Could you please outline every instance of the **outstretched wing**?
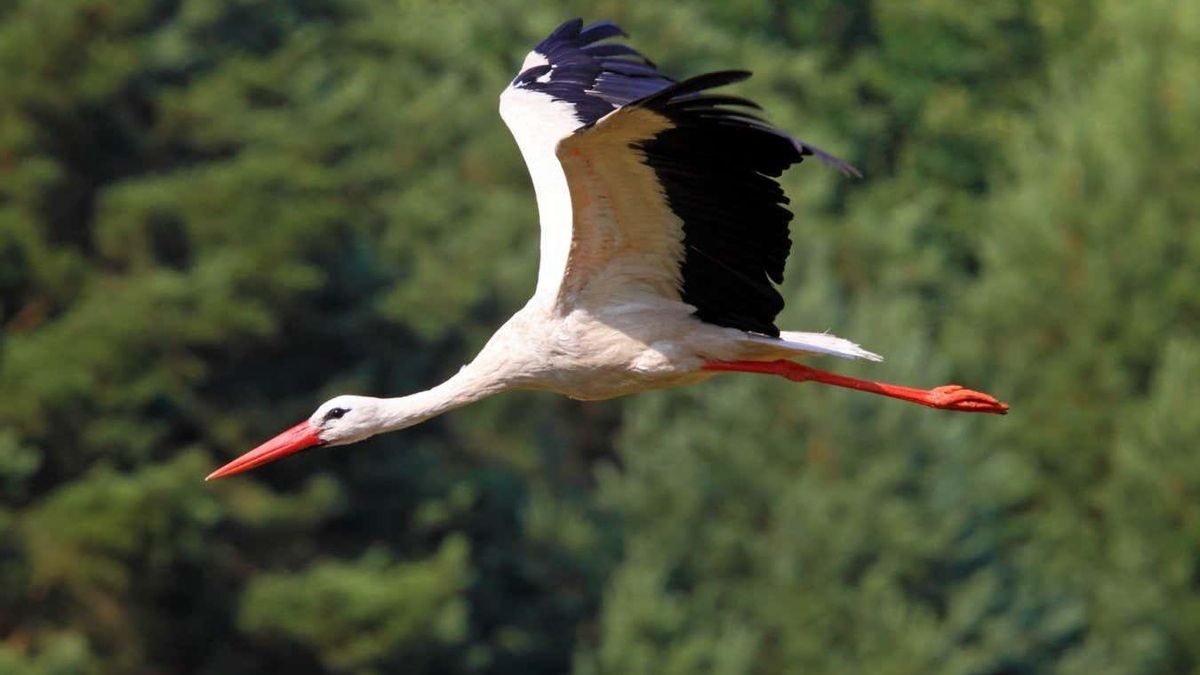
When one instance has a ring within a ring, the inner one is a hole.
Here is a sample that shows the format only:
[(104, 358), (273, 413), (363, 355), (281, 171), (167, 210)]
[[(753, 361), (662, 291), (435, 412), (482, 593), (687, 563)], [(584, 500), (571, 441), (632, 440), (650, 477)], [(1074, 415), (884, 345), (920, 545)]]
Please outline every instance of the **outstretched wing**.
[(566, 308), (586, 298), (593, 302), (636, 302), (647, 295), (680, 300), (695, 307), (697, 316), (706, 322), (777, 336), (774, 318), (784, 304), (777, 290), (790, 247), (787, 200), (774, 177), (807, 155), (816, 155), (847, 173), (857, 173), (848, 164), (777, 130), (746, 110), (758, 107), (743, 98), (706, 93), (709, 89), (747, 78), (746, 72), (711, 73), (676, 84), (656, 71), (653, 65), (627, 46), (595, 42), (623, 33), (610, 22), (584, 26), (577, 19), (561, 26), (527, 56), (519, 75), (501, 96), (501, 114), (516, 139), (533, 178), (541, 223), (541, 257), (536, 298)]
[(566, 299), (602, 290), (605, 296), (627, 297), (633, 291), (678, 298), (696, 309), (696, 315), (706, 322), (774, 336), (780, 332), (773, 322), (784, 303), (774, 284), (781, 283), (790, 246), (788, 201), (775, 177), (807, 155), (818, 156), (848, 174), (857, 173), (850, 165), (779, 131), (749, 111), (759, 107), (744, 98), (708, 93), (710, 89), (749, 78), (747, 71), (709, 73), (677, 84), (619, 109), (561, 141), (556, 150), (568, 182), (574, 208), (572, 243), (561, 292)]
[(625, 33), (613, 23), (604, 21), (584, 26), (581, 19), (573, 19), (562, 24), (527, 55), (518, 74), (500, 96), (500, 113), (516, 140), (531, 174), (537, 198), (541, 228), (541, 255), (536, 295), (552, 301), (557, 293), (565, 267), (571, 239), (571, 204), (566, 179), (555, 155), (556, 144), (581, 127), (594, 122), (621, 106), (670, 86), (673, 81), (658, 72), (654, 65), (637, 51), (623, 44), (600, 42)]

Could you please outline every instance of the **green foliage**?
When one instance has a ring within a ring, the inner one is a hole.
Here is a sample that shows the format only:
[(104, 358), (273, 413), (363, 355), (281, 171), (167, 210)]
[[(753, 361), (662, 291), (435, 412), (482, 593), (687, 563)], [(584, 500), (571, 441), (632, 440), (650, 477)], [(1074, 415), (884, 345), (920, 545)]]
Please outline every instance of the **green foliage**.
[[(938, 0), (665, 3), (369, 0), (17, 0), (0, 6), (0, 673), (594, 673), (1185, 673), (1200, 670), (1200, 538), (1197, 377), (1200, 367), (1200, 167), (1199, 8), (1184, 0), (1004, 0), (980, 5)], [(570, 14), (618, 20), (668, 73), (747, 66), (757, 77), (739, 87), (783, 127), (864, 167), (868, 178), (855, 183), (809, 163), (784, 176), (797, 214), (783, 326), (842, 333), (889, 357), (885, 364), (835, 364), (844, 372), (929, 385), (953, 380), (998, 393), (1014, 405), (1007, 419), (951, 416), (866, 396), (746, 376), (604, 404), (579, 404), (536, 393), (507, 395), (354, 448), (315, 450), (242, 478), (205, 485), (204, 473), (343, 391), (393, 395), (429, 386), (464, 362), (534, 286), (537, 218), (524, 166), (496, 113), (496, 97), (529, 46)]]
[(333, 672), (366, 672), (369, 665), (388, 659), (409, 666), (429, 662), (437, 652), (460, 647), (467, 637), (467, 606), (462, 596), (467, 584), (468, 553), (466, 540), (451, 536), (430, 560), (393, 565), (384, 550), (369, 551), (360, 561), (319, 563), (302, 573), (263, 575), (252, 582), (244, 595), (240, 624), (252, 635), (281, 635), (317, 651), (322, 662)]
[(103, 672), (98, 659), (88, 651), (85, 639), (76, 633), (50, 636), (30, 648), (14, 649), (8, 646), (0, 647), (0, 671), (14, 675), (91, 675)]

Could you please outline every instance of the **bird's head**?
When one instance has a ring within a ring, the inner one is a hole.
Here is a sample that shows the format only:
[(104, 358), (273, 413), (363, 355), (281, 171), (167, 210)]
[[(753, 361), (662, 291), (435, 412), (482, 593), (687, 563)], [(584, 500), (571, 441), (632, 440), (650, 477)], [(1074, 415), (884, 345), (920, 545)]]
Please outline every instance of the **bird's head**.
[(210, 480), (240, 473), (313, 446), (337, 446), (361, 441), (381, 431), (384, 424), (380, 414), (380, 399), (365, 396), (341, 395), (323, 403), (308, 419), (297, 424), (211, 473), (205, 480)]

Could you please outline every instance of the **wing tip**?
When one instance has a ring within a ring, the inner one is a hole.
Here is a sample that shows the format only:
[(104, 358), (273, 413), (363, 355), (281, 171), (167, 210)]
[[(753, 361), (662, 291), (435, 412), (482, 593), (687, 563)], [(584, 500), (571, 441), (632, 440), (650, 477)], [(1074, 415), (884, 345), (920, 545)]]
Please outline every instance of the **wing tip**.
[(583, 27), (583, 21), (582, 17), (576, 17), (564, 21), (540, 42), (535, 46), (534, 50), (544, 54), (543, 49), (548, 47), (554, 43), (570, 37), (578, 36)]
[(617, 24), (610, 20), (599, 20), (582, 27), (578, 37), (587, 41), (587, 43), (591, 43), (617, 36), (628, 38), (629, 34)]
[(832, 167), (847, 177), (861, 179), (865, 176), (862, 171), (848, 162), (817, 147), (800, 140), (792, 138), (792, 142), (801, 156), (813, 156), (820, 160), (827, 165)]

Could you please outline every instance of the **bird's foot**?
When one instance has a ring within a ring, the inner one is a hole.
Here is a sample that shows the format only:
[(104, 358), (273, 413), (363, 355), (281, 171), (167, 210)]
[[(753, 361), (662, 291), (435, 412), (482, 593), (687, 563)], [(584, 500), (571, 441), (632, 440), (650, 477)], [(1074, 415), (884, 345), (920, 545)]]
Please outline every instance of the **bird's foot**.
[(928, 390), (926, 405), (933, 408), (958, 411), (987, 413), (1003, 415), (1007, 413), (1009, 405), (988, 394), (964, 388), (959, 385), (945, 385)]

